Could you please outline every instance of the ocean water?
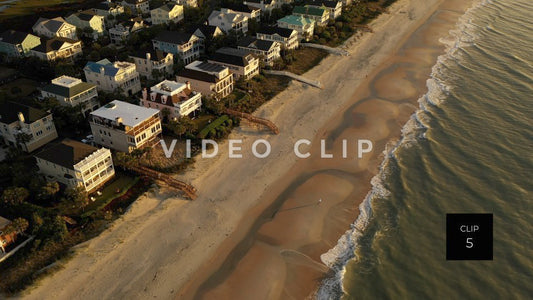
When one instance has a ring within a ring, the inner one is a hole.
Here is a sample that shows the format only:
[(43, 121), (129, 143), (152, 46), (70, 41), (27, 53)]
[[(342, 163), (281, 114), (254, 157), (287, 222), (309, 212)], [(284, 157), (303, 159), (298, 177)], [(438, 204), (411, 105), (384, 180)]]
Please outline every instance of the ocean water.
[[(403, 137), (397, 146), (389, 151), (378, 175), (371, 181), (374, 187), (361, 207), (362, 213), (351, 230), (340, 241), (338, 247), (350, 249), (335, 263), (326, 261), (338, 272), (325, 281), (317, 298), (377, 299), (533, 299), (533, 2), (529, 0), (495, 0), (482, 2), (462, 17), (459, 27), (452, 34), (454, 39), (442, 40), (448, 45), (446, 54), (439, 58), (427, 83), (428, 93), (419, 100), (420, 108), (403, 128)], [(446, 261), (446, 213), (492, 213), (494, 217), (494, 259), (490, 261)]]

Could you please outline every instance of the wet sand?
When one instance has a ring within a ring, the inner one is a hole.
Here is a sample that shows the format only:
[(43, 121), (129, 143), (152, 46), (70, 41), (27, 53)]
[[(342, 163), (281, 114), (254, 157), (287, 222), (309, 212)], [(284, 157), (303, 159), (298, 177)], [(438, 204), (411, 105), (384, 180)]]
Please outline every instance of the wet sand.
[[(318, 153), (320, 139), (326, 139), (329, 145), (328, 152), (335, 154), (334, 159), (323, 159), (315, 155), (300, 161), (286, 174), (267, 190), (264, 202), (277, 203), (272, 218), (265, 215), (240, 244), (235, 247), (226, 259), (225, 264), (200, 285), (194, 294), (194, 298), (205, 299), (302, 299), (313, 295), (320, 281), (329, 270), (320, 260), (320, 255), (335, 246), (337, 240), (357, 217), (359, 204), (370, 188), (370, 180), (377, 172), (386, 144), (392, 143), (400, 137), (403, 126), (418, 106), (417, 101), (427, 90), (426, 83), (438, 56), (443, 54), (444, 46), (438, 39), (446, 36), (470, 4), (457, 1), (446, 1), (405, 41), (401, 48), (358, 88), (349, 106), (331, 119), (328, 126), (321, 129), (313, 143), (312, 153)], [(343, 138), (352, 142), (354, 138), (371, 137), (375, 148), (371, 156), (366, 156), (362, 159), (345, 159), (341, 158)]]

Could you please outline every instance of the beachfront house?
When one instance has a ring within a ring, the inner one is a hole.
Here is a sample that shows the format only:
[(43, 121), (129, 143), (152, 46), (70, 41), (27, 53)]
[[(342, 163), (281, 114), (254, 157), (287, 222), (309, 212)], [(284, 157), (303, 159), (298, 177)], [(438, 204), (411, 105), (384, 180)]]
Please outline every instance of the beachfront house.
[(208, 18), (208, 25), (216, 26), (223, 30), (226, 34), (232, 30), (245, 34), (248, 30), (248, 17), (242, 14), (234, 12), (228, 9), (222, 8), (220, 11), (216, 10), (212, 11)]
[(298, 16), (302, 16), (313, 20), (316, 22), (316, 26), (326, 26), (328, 23), (330, 15), (326, 9), (309, 6), (295, 6), (292, 14)]
[(228, 68), (217, 64), (199, 61), (195, 61), (186, 66), (184, 70), (178, 72), (176, 78), (178, 82), (189, 82), (193, 90), (198, 91), (205, 96), (214, 96), (218, 99), (228, 96), (233, 91), (234, 83), (233, 77)]
[(150, 11), (152, 24), (156, 25), (161, 24), (167, 24), (171, 22), (175, 22), (176, 23), (184, 19), (184, 10), (182, 5), (179, 5), (168, 3), (161, 6)]
[(307, 41), (311, 40), (313, 36), (314, 30), (315, 21), (311, 19), (301, 16), (294, 15), (290, 15), (282, 18), (277, 21), (278, 27), (282, 28), (293, 29), (297, 31), (299, 40), (303, 40)]
[(37, 22), (33, 25), (32, 29), (34, 33), (40, 36), (47, 37), (47, 38), (60, 37), (77, 40), (76, 26), (68, 23), (61, 17), (57, 17), (52, 19), (43, 18), (39, 18)]
[(52, 181), (59, 182), (70, 188), (75, 188), (80, 187), (89, 193), (93, 192), (110, 180), (115, 174), (111, 153), (110, 149), (102, 148), (97, 148), (74, 140), (66, 139), (59, 143), (51, 145), (34, 155), (40, 173), (44, 175), (47, 181)]
[(338, 18), (341, 14), (343, 5), (342, 1), (320, 0), (312, 0), (308, 2), (306, 6), (310, 7), (321, 8), (327, 10), (329, 14), (329, 19), (334, 20)]
[(134, 150), (147, 146), (151, 146), (158, 142), (157, 137), (161, 134), (162, 130), (159, 114), (159, 110), (140, 106), (117, 100), (115, 100), (94, 111), (90, 114), (89, 122), (95, 143), (99, 144), (105, 147), (128, 153)]
[(175, 57), (179, 57), (185, 64), (188, 64), (195, 60), (199, 58), (202, 50), (201, 44), (202, 42), (195, 34), (179, 32), (167, 31), (161, 31), (152, 41), (154, 48), (167, 53), (172, 53)]
[(0, 104), (0, 139), (6, 144), (10, 146), (16, 147), (26, 152), (31, 152), (43, 146), (58, 137), (51, 113), (15, 102), (5, 102)]
[(28, 33), (12, 30), (5, 30), (0, 36), (0, 52), (6, 54), (7, 57), (15, 58), (19, 58), (24, 57), (29, 55), (31, 49), (41, 44), (40, 38), (34, 35)]
[(30, 50), (30, 55), (37, 57), (42, 60), (47, 61), (53, 61), (59, 59), (67, 59), (74, 60), (79, 58), (83, 56), (81, 41), (77, 40), (73, 40), (68, 38), (56, 37), (50, 39), (43, 39), (39, 45)]
[(273, 66), (274, 62), (281, 57), (280, 54), (281, 47), (280, 43), (272, 41), (262, 40), (257, 39), (252, 37), (245, 37), (238, 41), (238, 49), (241, 49), (250, 53), (252, 53), (259, 57), (266, 66)]
[(153, 79), (157, 80), (160, 78), (173, 73), (173, 54), (164, 52), (159, 50), (140, 50), (128, 56), (132, 58), (136, 66), (136, 70), (143, 76), (145, 76), (149, 79)]
[(113, 63), (106, 59), (104, 59), (97, 62), (89, 62), (85, 65), (84, 70), (87, 82), (95, 84), (99, 90), (109, 92), (120, 92), (126, 95), (131, 95), (141, 91), (140, 76), (136, 69), (135, 63), (117, 61)]
[(41, 98), (56, 98), (61, 105), (75, 107), (79, 107), (83, 116), (86, 116), (87, 112), (91, 112), (99, 107), (98, 96), (96, 85), (84, 82), (80, 79), (64, 75), (52, 80), (51, 83), (41, 88)]
[(292, 29), (276, 27), (266, 27), (257, 31), (256, 35), (257, 39), (277, 42), (281, 45), (283, 49), (288, 50), (296, 49), (299, 46), (298, 33), (296, 30)]
[(224, 47), (219, 49), (209, 58), (208, 62), (221, 65), (229, 68), (233, 74), (235, 81), (241, 78), (248, 80), (255, 76), (259, 74), (259, 59), (252, 54), (247, 51), (234, 48)]
[(105, 31), (105, 17), (97, 14), (94, 10), (84, 10), (86, 11), (77, 12), (70, 15), (66, 17), (66, 21), (71, 24), (78, 28), (82, 29), (83, 35), (91, 38), (94, 40), (103, 35)]
[(141, 105), (145, 107), (158, 109), (163, 116), (167, 111), (169, 119), (176, 120), (181, 117), (190, 115), (192, 113), (201, 108), (202, 102), (202, 93), (195, 91), (191, 88), (190, 82), (183, 83), (169, 80), (165, 80), (151, 87), (150, 90), (144, 89), (142, 93)]

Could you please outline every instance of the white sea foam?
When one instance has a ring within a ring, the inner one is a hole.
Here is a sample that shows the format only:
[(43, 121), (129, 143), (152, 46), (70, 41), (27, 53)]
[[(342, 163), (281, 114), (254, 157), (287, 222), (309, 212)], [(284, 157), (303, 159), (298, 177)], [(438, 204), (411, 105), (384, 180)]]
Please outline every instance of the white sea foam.
[(408, 147), (416, 142), (421, 138), (425, 138), (425, 133), (429, 125), (429, 118), (428, 114), (431, 106), (439, 106), (451, 91), (451, 87), (446, 84), (446, 64), (451, 60), (460, 60), (462, 54), (460, 50), (473, 45), (478, 37), (476, 33), (478, 26), (472, 22), (475, 10), (484, 5), (493, 2), (490, 0), (482, 0), (477, 2), (460, 17), (455, 29), (450, 31), (449, 36), (440, 40), (446, 47), (445, 54), (438, 57), (437, 62), (432, 69), (432, 73), (426, 84), (429, 91), (418, 100), (419, 108), (406, 123), (402, 129), (402, 137), (398, 142), (384, 151), (384, 159), (380, 166), (378, 174), (371, 179), (372, 188), (359, 207), (360, 214), (357, 219), (338, 241), (337, 245), (321, 256), (321, 261), (333, 270), (332, 275), (323, 280), (315, 296), (318, 300), (339, 298), (344, 292), (342, 283), (346, 269), (347, 262), (356, 256), (355, 252), (357, 248), (359, 238), (363, 235), (372, 214), (372, 199), (382, 199), (390, 196), (390, 191), (386, 189), (385, 185), (389, 172), (388, 166), (391, 159), (395, 159), (396, 151), (403, 147)]

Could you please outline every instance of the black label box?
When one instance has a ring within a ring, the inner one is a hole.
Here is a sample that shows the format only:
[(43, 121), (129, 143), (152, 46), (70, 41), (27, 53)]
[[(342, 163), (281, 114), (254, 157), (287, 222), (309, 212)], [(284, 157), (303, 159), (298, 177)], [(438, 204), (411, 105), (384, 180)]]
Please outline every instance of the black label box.
[(446, 214), (446, 260), (493, 260), (493, 214)]

